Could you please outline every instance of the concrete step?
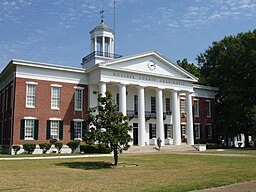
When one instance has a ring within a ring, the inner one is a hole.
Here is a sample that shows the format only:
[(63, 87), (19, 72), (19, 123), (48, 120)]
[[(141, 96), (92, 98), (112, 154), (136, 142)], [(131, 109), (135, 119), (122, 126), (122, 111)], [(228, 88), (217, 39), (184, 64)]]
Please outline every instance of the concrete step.
[[(159, 152), (158, 147), (153, 145), (148, 145), (150, 146), (131, 146), (127, 151), (123, 151), (123, 153), (129, 154), (136, 153), (152, 153)], [(160, 151), (163, 152), (178, 152), (193, 151), (197, 150), (192, 146), (188, 145), (182, 143), (181, 145), (166, 145), (161, 147)]]

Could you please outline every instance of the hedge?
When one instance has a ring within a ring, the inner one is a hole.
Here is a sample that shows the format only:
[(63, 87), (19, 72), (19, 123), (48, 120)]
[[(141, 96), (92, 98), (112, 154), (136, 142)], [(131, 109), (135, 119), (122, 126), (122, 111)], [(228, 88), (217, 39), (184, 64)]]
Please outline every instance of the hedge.
[(104, 154), (108, 154), (112, 152), (112, 149), (111, 148), (106, 146), (103, 144), (93, 144), (91, 145), (85, 144), (81, 145), (80, 146), (80, 152), (83, 152), (87, 154), (95, 153)]

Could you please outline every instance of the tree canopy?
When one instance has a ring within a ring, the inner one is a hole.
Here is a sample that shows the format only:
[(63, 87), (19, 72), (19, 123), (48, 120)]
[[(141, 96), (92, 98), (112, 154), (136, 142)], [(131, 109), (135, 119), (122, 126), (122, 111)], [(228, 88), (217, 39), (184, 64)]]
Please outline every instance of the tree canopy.
[(183, 61), (177, 60), (177, 64), (181, 67), (183, 68), (198, 78), (199, 78), (198, 83), (200, 84), (204, 84), (205, 82), (204, 78), (201, 74), (201, 71), (199, 67), (193, 63), (189, 63), (187, 59), (186, 57), (185, 59), (181, 60)]
[[(217, 95), (217, 104), (218, 113), (217, 122), (218, 128), (220, 128), (223, 134), (231, 133), (235, 134), (242, 133), (246, 136), (250, 133), (255, 132), (256, 128), (256, 30), (243, 33), (240, 33), (235, 36), (228, 36), (218, 42), (213, 42), (211, 46), (203, 53), (198, 56), (198, 62), (201, 68), (201, 72), (205, 79), (205, 82), (209, 85), (219, 87), (219, 91)], [(248, 140), (246, 140), (246, 144), (248, 144)]]
[(128, 117), (123, 115), (119, 110), (118, 105), (113, 102), (112, 96), (110, 92), (106, 92), (106, 96), (104, 97), (100, 95), (98, 98), (98, 106), (89, 109), (87, 116), (87, 122), (90, 128), (86, 135), (84, 140), (88, 143), (92, 143), (96, 141), (100, 143), (104, 144), (112, 149), (114, 153), (114, 157), (115, 165), (119, 164), (118, 163), (118, 155), (122, 150), (126, 150), (130, 147), (129, 143), (132, 139), (128, 132), (132, 130), (132, 127), (127, 124)]

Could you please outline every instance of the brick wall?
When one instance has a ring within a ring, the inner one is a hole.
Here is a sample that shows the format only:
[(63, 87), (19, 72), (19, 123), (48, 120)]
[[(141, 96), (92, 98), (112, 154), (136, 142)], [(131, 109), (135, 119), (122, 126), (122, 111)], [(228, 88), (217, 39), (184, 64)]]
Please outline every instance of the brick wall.
[[(44, 142), (50, 142), (46, 140), (46, 123), (49, 118), (60, 118), (63, 122), (63, 140), (59, 141), (65, 144), (70, 141), (70, 124), (73, 119), (84, 119), (87, 111), (88, 91), (87, 85), (76, 84), (56, 82), (50, 81), (34, 80), (21, 78), (16, 78), (15, 101), (15, 108), (13, 130), (13, 144), (22, 144), (26, 143), (31, 142), (38, 144)], [(21, 119), (28, 116), (35, 117), (39, 120), (38, 133), (38, 140), (29, 141), (27, 140), (20, 140), (20, 129)], [(26, 82), (32, 82), (30, 81), (38, 83), (36, 86), (36, 104), (35, 108), (26, 108)], [(51, 110), (51, 84), (57, 84), (62, 86), (60, 89), (60, 110)], [(74, 96), (75, 86), (84, 87), (83, 96), (83, 111), (81, 112), (74, 110)]]

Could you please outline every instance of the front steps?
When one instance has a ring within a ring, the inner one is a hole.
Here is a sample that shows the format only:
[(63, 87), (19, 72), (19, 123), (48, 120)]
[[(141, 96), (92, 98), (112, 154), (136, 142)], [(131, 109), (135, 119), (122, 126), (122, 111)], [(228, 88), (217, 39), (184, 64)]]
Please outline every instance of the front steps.
[(127, 151), (123, 151), (124, 154), (142, 153), (149, 153), (166, 152), (181, 152), (196, 151), (196, 150), (193, 146), (187, 145), (182, 143), (181, 145), (166, 145), (161, 147), (160, 151), (159, 151), (157, 146), (152, 145), (146, 146), (131, 146)]

